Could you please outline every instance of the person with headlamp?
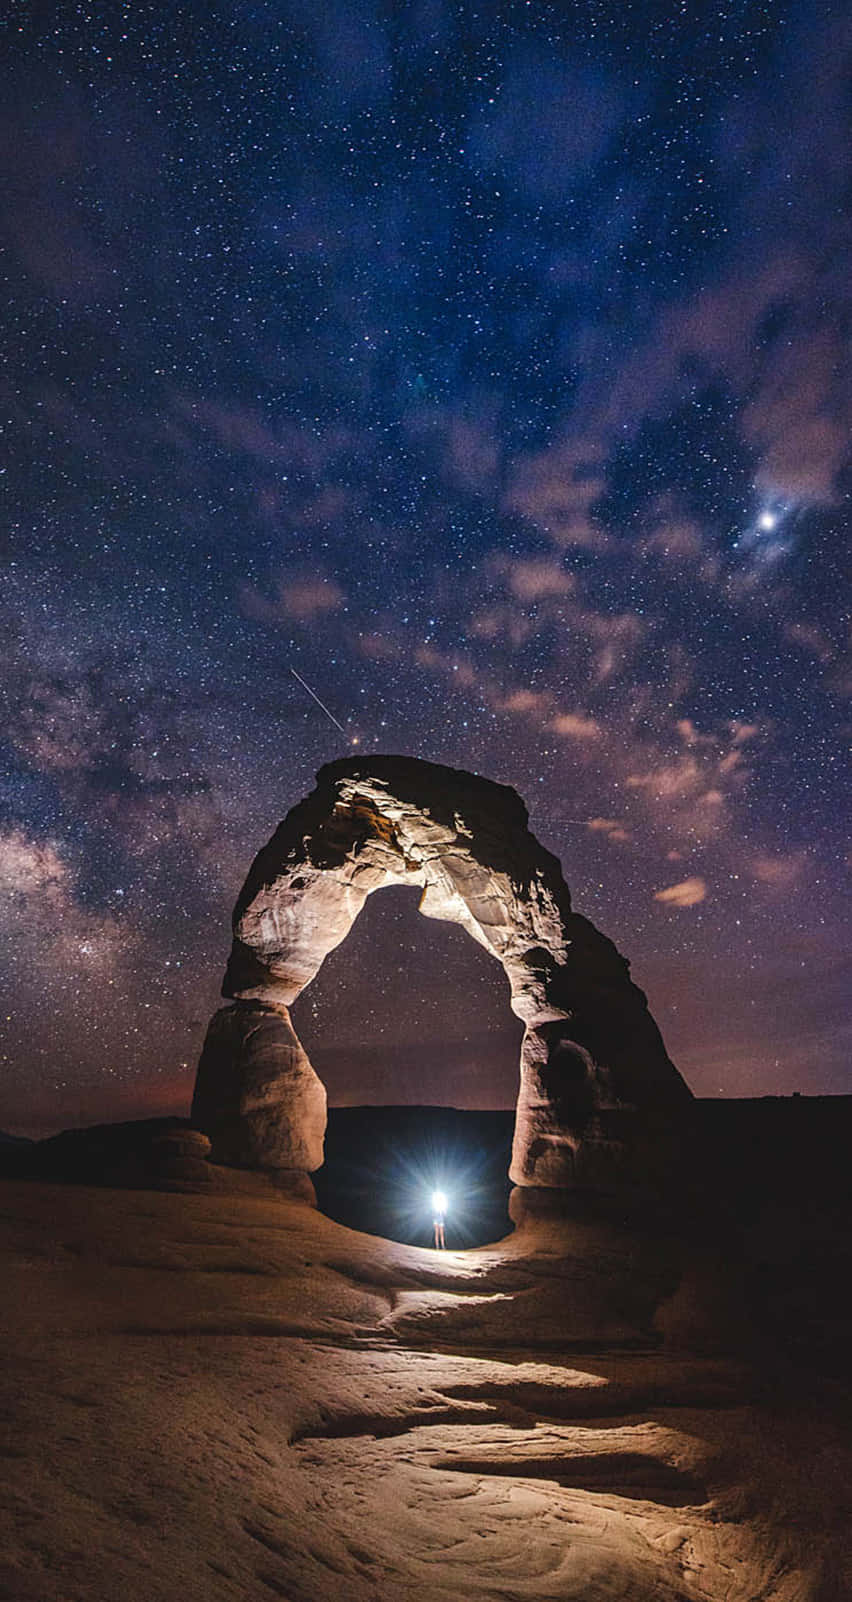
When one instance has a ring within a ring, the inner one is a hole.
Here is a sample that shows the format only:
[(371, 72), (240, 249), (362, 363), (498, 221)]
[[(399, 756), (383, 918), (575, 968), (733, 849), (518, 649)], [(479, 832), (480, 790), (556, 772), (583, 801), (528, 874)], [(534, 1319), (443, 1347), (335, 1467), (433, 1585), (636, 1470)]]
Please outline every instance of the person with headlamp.
[(433, 1240), (435, 1249), (446, 1249), (445, 1234), (445, 1219), (447, 1208), (447, 1196), (441, 1189), (436, 1189), (432, 1194), (433, 1226)]

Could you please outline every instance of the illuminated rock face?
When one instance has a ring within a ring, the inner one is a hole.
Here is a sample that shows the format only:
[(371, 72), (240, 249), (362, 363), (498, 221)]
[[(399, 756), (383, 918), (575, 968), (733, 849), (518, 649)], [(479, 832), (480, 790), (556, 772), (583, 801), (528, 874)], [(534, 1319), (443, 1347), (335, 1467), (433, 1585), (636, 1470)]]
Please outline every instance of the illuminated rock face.
[(326, 1114), (326, 1093), (291, 1025), (287, 1006), (251, 1001), (219, 1010), (210, 1022), (199, 1066), (193, 1106), (193, 1121), (211, 1137), (214, 1158), (233, 1166), (255, 1168), (281, 1168), (312, 1171), (322, 1165)]
[(511, 1176), (516, 1185), (542, 1187), (607, 1184), (623, 1167), (637, 1113), (663, 1113), (690, 1100), (690, 1093), (668, 1057), (642, 992), (630, 981), (628, 963), (589, 921), (574, 913), (558, 861), (529, 833), (527, 809), (513, 790), (462, 771), (403, 757), (375, 756), (337, 761), (320, 769), (316, 791), (294, 807), (253, 863), (235, 908), (233, 945), (222, 990), (236, 1004), (215, 1014), (198, 1068), (193, 1119), (212, 1138), (214, 1159), (251, 1166), (314, 1169), (322, 1163), (325, 1094), (290, 1024), (288, 1007), (315, 976), (324, 959), (345, 937), (370, 894), (392, 884), (421, 887), (421, 913), (460, 924), (502, 964), (510, 984), (512, 1009), (525, 1023)]

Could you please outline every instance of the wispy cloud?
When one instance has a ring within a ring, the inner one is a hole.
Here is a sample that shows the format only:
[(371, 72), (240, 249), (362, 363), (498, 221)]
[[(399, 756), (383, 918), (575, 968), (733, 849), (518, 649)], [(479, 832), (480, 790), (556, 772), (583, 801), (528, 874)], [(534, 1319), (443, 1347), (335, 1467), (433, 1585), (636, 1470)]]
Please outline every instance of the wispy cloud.
[(533, 691), (527, 688), (519, 688), (512, 691), (498, 702), (498, 710), (523, 715), (534, 714), (540, 717), (545, 715), (551, 701), (549, 693)]
[(174, 418), (195, 428), (198, 436), (212, 439), (226, 452), (254, 463), (318, 476), (358, 444), (358, 435), (346, 427), (312, 428), (285, 415), (272, 418), (259, 410), (193, 395), (176, 394), (173, 401)]
[(504, 499), (504, 508), (525, 518), (561, 548), (575, 547), (601, 549), (607, 544), (605, 533), (592, 517), (592, 509), (602, 490), (604, 481), (601, 475), (601, 444), (590, 439), (570, 440), (541, 452), (521, 457), (515, 462)]
[(708, 839), (731, 827), (730, 804), (746, 790), (752, 770), (744, 749), (764, 732), (759, 725), (729, 720), (722, 728), (700, 730), (691, 718), (676, 719), (672, 733), (676, 737), (665, 743), (659, 738), (652, 743), (639, 739), (624, 746), (625, 771), (623, 780), (657, 819), (676, 831), (683, 841)]
[(654, 899), (662, 904), (679, 908), (689, 908), (699, 904), (705, 900), (707, 893), (707, 885), (703, 878), (695, 876), (655, 892)]
[(789, 890), (801, 879), (807, 864), (807, 853), (803, 850), (773, 855), (762, 853), (758, 854), (751, 860), (750, 869), (753, 877), (760, 883), (774, 890), (783, 891)]
[(545, 598), (559, 597), (572, 594), (576, 588), (576, 578), (555, 560), (539, 557), (514, 561), (507, 565), (508, 586), (514, 596), (525, 603), (538, 601)]
[(246, 584), (240, 587), (239, 596), (241, 609), (245, 615), (259, 622), (271, 625), (286, 623), (309, 624), (340, 610), (346, 602), (346, 595), (336, 579), (317, 570), (280, 578), (275, 583), (272, 596), (265, 595), (253, 586)]
[(630, 831), (617, 819), (602, 817), (594, 817), (586, 821), (586, 828), (592, 832), (604, 835), (607, 840), (620, 844), (629, 842), (631, 838)]
[(559, 736), (582, 741), (599, 740), (603, 731), (598, 721), (582, 713), (573, 712), (569, 713), (558, 713), (550, 722), (548, 727)]

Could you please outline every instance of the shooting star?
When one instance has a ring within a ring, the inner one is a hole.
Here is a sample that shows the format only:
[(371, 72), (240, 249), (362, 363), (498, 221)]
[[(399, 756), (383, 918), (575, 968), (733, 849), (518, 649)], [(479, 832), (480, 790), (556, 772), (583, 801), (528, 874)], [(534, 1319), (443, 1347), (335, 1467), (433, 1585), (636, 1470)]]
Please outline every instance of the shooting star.
[(332, 722), (340, 731), (345, 737), (346, 731), (344, 727), (314, 691), (291, 665), (290, 672), (305, 689)]

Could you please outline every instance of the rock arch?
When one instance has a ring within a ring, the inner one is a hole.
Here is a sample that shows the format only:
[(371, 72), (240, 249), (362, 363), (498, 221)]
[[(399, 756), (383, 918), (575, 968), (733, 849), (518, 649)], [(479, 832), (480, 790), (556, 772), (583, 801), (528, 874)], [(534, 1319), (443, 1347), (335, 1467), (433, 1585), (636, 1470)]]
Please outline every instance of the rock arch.
[(692, 1097), (668, 1056), (643, 994), (630, 980), (628, 963), (590, 921), (574, 912), (559, 863), (529, 832), (527, 810), (515, 790), (465, 772), (406, 757), (370, 756), (336, 761), (320, 769), (315, 791), (293, 808), (254, 861), (233, 912), (233, 943), (222, 989), (232, 1003), (213, 1016), (199, 1063), (192, 1119), (213, 1141), (213, 1159), (242, 1166), (311, 1171), (322, 1165), (326, 1094), (292, 1028), (288, 1008), (316, 974), (325, 957), (344, 939), (370, 894), (392, 884), (419, 885), (424, 915), (459, 923), (502, 964), (510, 986), (512, 1008), (525, 1025), (510, 1177), (518, 1186), (556, 1188), (610, 1183), (623, 1169), (641, 1115), (668, 1115)]

